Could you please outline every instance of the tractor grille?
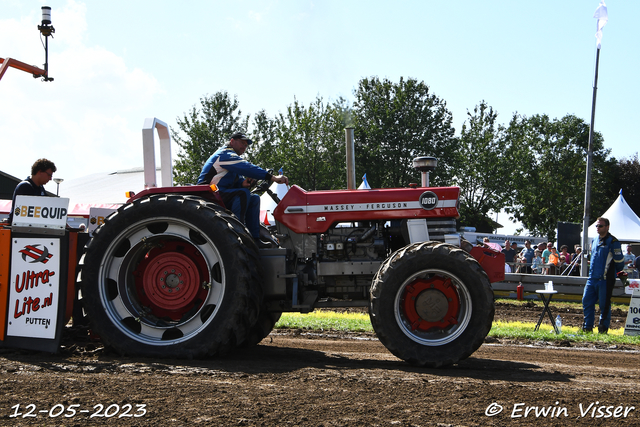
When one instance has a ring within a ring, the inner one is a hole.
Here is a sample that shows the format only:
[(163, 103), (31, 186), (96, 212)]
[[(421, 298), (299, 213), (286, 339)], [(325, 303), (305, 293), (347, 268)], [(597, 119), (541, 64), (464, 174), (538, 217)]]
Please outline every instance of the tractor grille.
[(455, 218), (448, 218), (446, 219), (427, 219), (427, 224), (429, 235), (429, 240), (445, 241), (445, 234), (456, 234), (456, 222)]

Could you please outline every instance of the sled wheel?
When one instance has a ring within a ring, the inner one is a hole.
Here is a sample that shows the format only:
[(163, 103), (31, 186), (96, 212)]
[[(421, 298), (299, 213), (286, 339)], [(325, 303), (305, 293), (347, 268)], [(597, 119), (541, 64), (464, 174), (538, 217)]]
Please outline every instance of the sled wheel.
[(381, 266), (373, 280), (370, 301), (370, 318), (375, 331), (380, 340), (394, 355), (414, 365), (430, 367), (440, 367), (450, 365), (466, 358), (480, 347), (491, 328), (494, 314), (493, 293), (487, 276), (475, 259), (457, 247), (439, 242), (415, 243), (394, 252)]
[(154, 195), (121, 207), (97, 230), (84, 255), (81, 281), (84, 307), (91, 321), (91, 327), (106, 344), (122, 354), (156, 357), (192, 358), (225, 353), (244, 340), (257, 317), (262, 298), (260, 263), (256, 263), (258, 248), (245, 245), (243, 241), (252, 241), (241, 228), (232, 226), (229, 214), (214, 204), (193, 198), (171, 195)]

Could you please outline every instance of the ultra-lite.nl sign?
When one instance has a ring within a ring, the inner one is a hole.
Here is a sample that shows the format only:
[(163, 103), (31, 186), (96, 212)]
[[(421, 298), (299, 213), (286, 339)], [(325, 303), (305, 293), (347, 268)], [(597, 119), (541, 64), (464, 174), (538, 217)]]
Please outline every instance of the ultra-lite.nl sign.
[(7, 336), (54, 339), (56, 333), (60, 288), (60, 262), (61, 258), (60, 247), (60, 239), (56, 238), (12, 238), (11, 270), (9, 285), (9, 303), (7, 317)]

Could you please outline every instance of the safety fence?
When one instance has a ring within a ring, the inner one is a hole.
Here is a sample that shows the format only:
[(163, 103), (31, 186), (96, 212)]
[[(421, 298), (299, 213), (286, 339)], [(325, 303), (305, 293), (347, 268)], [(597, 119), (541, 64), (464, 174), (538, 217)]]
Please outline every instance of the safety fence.
[[(524, 299), (539, 299), (535, 291), (544, 289), (547, 282), (553, 282), (553, 287), (558, 293), (553, 300), (577, 301), (581, 300), (587, 277), (581, 277), (554, 275), (525, 274), (513, 273), (506, 273), (504, 281), (492, 283), (492, 287), (496, 296), (504, 298), (517, 298), (518, 294), (518, 285), (522, 285), (522, 292)], [(631, 295), (625, 294), (625, 286), (617, 278), (614, 288), (611, 301), (621, 303), (628, 303)]]

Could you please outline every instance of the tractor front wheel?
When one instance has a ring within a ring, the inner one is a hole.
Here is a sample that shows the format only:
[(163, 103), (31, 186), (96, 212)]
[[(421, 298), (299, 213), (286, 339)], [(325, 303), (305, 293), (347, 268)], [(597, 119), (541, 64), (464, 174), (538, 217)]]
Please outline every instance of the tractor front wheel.
[(488, 278), (476, 260), (467, 253), (454, 246), (438, 242), (427, 242), (413, 244), (394, 252), (381, 266), (373, 281), (370, 300), (370, 316), (372, 324), (380, 341), (396, 356), (417, 366), (438, 367), (450, 365), (468, 357), (481, 345), (491, 328), (494, 314), (493, 294)]

